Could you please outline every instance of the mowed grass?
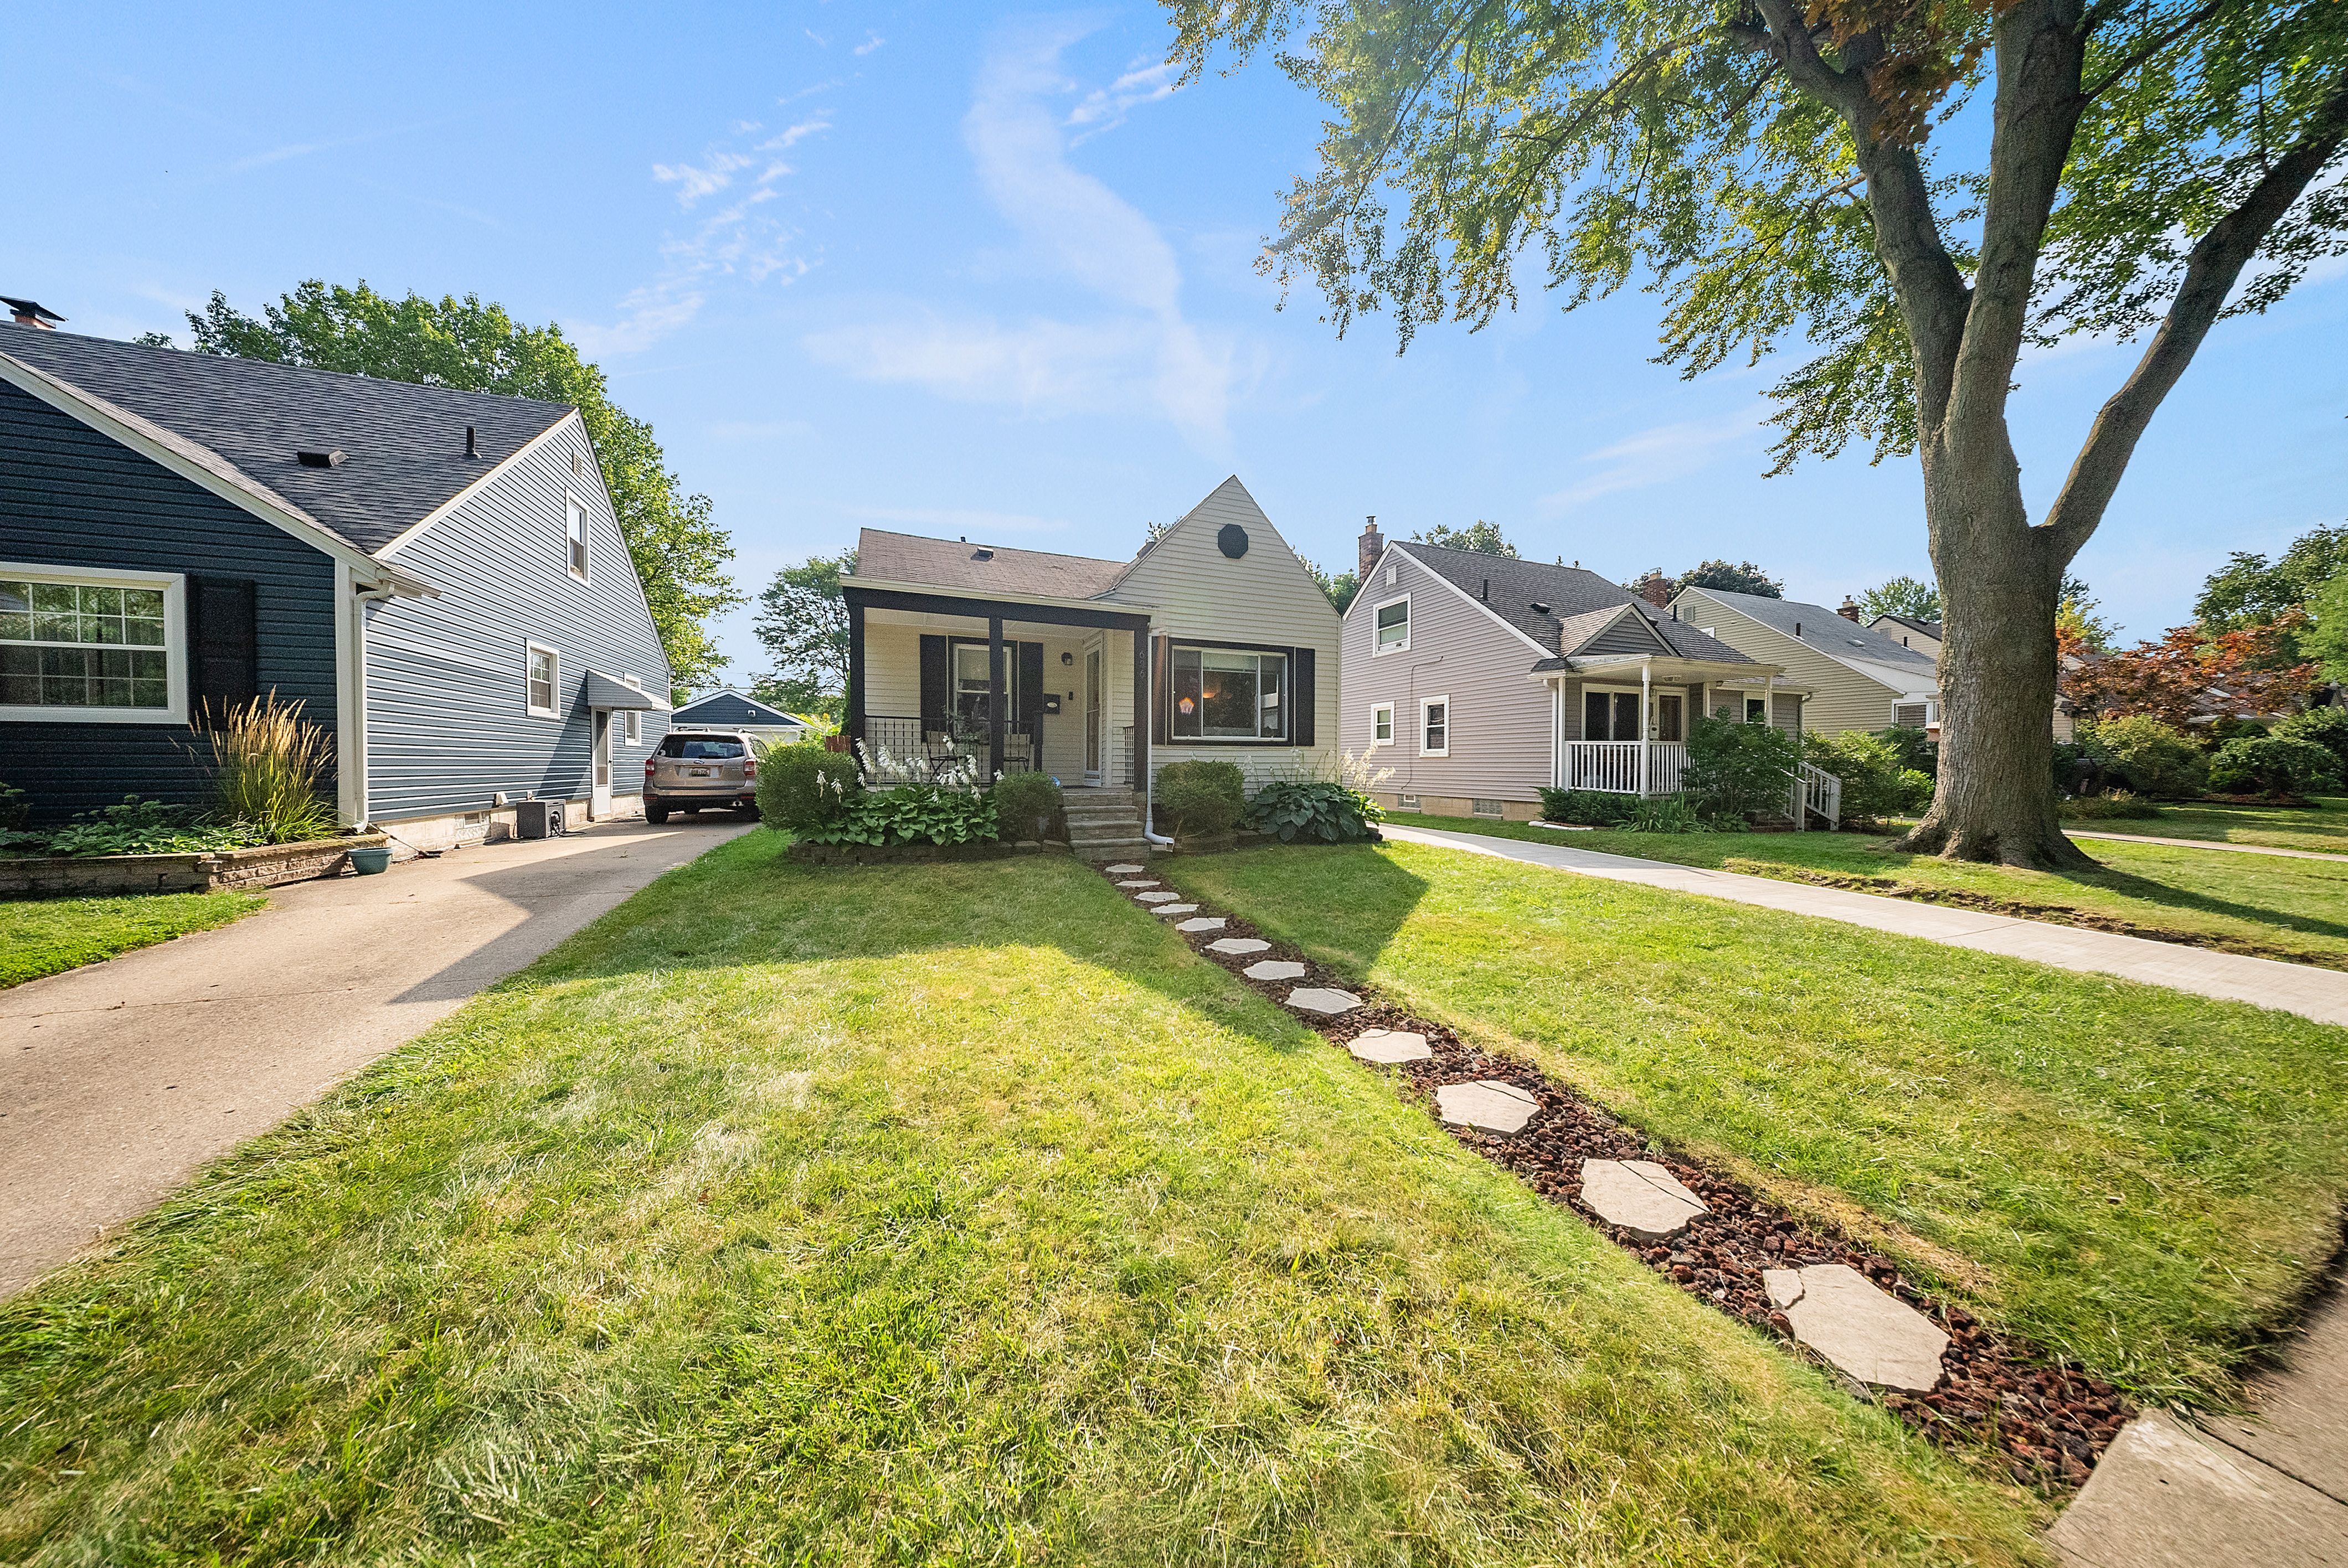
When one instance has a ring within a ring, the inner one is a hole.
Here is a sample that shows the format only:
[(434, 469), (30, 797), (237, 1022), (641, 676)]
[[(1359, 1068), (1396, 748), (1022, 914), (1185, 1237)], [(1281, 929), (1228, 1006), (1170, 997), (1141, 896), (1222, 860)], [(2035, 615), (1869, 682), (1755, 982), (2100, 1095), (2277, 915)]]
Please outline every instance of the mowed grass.
[(1768, 876), (1770, 866), (1882, 878), (1921, 890), (1962, 892), (2191, 934), (2210, 946), (2292, 961), (2348, 969), (2348, 864), (2091, 839), (2077, 842), (2102, 869), (2055, 874), (1993, 865), (1951, 862), (1894, 851), (1895, 837), (1843, 833), (1643, 834), (1610, 830), (1568, 831), (1491, 820), (1397, 814), (1393, 825), (1502, 836), (1711, 868), (1743, 861), (1727, 868)]
[(1526, 1054), (1670, 1143), (1725, 1160), (1791, 1202), (1870, 1235), (1985, 1313), (2149, 1399), (2223, 1397), (2243, 1346), (2289, 1315), (2337, 1243), (2348, 1179), (2348, 1032), (2294, 1017), (1771, 911), (1398, 841), (1345, 849), (1273, 849), (1173, 862), (1173, 879), (1481, 1039)]
[(107, 897), (0, 900), (0, 989), (97, 961), (194, 931), (221, 927), (265, 906), (265, 897), (244, 893), (219, 892)]
[(2162, 805), (2157, 818), (2138, 820), (2116, 819), (2075, 824), (2081, 829), (2285, 847), (2335, 854), (2348, 854), (2348, 797), (2317, 797), (2310, 806), (2297, 807), (2203, 802)]
[(1063, 859), (813, 871), (779, 859), (779, 835), (759, 832), (714, 849), (310, 1111), (227, 1159), (109, 1249), (0, 1307), (0, 1559), (12, 1563), (1917, 1563), (2035, 1562), (2043, 1505), (1983, 1479), (1765, 1339), (1690, 1299), (1450, 1139), (1424, 1112), (1208, 963), (1093, 874)]

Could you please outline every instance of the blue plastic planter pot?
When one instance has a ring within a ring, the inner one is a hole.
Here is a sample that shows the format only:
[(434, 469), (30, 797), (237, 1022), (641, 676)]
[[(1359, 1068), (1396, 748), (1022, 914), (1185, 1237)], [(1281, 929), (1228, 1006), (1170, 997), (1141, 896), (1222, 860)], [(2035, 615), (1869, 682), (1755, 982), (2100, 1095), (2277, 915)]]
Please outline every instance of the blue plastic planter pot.
[(355, 871), (361, 876), (377, 875), (386, 871), (391, 860), (392, 851), (389, 846), (363, 846), (351, 848), (348, 854)]

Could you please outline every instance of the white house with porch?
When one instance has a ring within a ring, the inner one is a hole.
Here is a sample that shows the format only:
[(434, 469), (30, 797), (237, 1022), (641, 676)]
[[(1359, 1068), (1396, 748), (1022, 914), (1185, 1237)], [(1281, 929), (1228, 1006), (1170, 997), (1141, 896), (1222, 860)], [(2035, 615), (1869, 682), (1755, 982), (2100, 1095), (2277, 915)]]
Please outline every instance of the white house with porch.
[[(1373, 518), (1359, 541), (1360, 589), (1344, 619), (1340, 743), (1350, 751), (1377, 745), (1379, 765), (1394, 770), (1378, 793), (1387, 809), (1526, 820), (1537, 816), (1542, 787), (1657, 796), (1681, 789), (1690, 725), (1700, 714), (1763, 721), (1799, 734), (1807, 690), (1779, 666), (1760, 662), (1592, 571), (1382, 537)], [(1832, 814), (1838, 784), (1806, 764), (1788, 781), (1789, 815), (1800, 822)]]
[(863, 529), (855, 572), (841, 584), (850, 622), (850, 667), (845, 730), (873, 763), (901, 777), (973, 768), (983, 777), (1035, 769), (1056, 776), (1068, 795), (1071, 834), (1086, 852), (1129, 853), (1143, 845), (1155, 770), (1178, 758), (1215, 757), (1237, 763), (1252, 784), (1325, 770), (1334, 759), (1339, 620), (1315, 580), (1236, 477), (1230, 478), (1127, 561)]

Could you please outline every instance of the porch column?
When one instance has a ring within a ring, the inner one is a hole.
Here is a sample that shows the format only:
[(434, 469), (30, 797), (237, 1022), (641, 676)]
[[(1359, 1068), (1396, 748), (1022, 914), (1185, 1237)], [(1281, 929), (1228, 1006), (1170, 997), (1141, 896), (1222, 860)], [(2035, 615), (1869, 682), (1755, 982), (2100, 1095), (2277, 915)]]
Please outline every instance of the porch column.
[(1151, 692), (1149, 635), (1146, 625), (1136, 627), (1133, 632), (1133, 743), (1131, 749), (1134, 789), (1146, 790), (1148, 783), (1148, 749), (1151, 729), (1149, 702)]
[(989, 707), (990, 720), (988, 785), (1004, 772), (1005, 757), (1005, 692), (1004, 644), (1001, 614), (993, 614), (988, 620), (989, 651)]
[(846, 730), (852, 745), (860, 746), (865, 737), (865, 607), (860, 595), (847, 595), (849, 627), (849, 675), (844, 702)]
[(1638, 794), (1643, 798), (1648, 795), (1650, 780), (1649, 765), (1653, 727), (1651, 716), (1651, 661), (1642, 661), (1641, 747), (1638, 756)]

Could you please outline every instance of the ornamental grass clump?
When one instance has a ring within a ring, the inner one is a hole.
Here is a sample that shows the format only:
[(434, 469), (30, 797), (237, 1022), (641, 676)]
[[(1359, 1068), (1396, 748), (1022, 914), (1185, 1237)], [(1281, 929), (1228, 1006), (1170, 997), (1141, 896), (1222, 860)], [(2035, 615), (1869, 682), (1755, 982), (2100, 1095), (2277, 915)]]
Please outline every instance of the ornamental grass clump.
[(302, 719), (303, 702), (280, 699), (273, 690), (268, 695), (229, 709), (206, 733), (211, 753), (216, 815), (221, 822), (248, 828), (261, 843), (290, 843), (332, 835), (340, 825), (335, 810), (323, 796), (320, 787), (332, 754), (332, 741), (324, 728)]

